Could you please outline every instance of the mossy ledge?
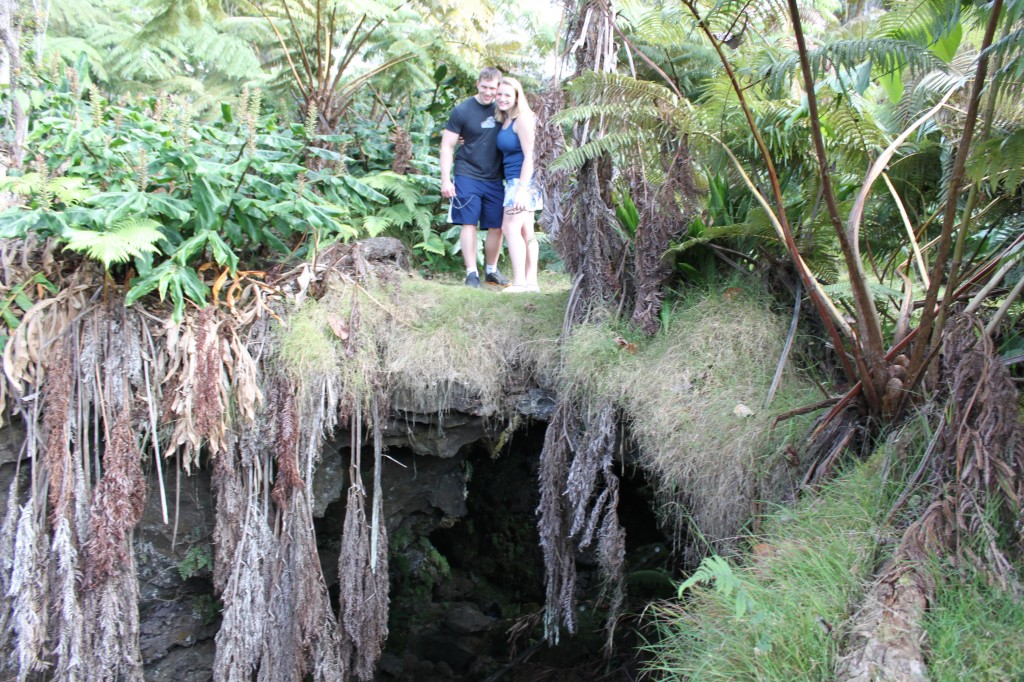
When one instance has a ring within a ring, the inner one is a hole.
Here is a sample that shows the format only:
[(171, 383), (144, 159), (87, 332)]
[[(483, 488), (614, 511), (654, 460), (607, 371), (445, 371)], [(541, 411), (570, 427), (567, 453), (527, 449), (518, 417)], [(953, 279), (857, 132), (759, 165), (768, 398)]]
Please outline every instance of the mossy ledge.
[[(63, 286), (31, 307), (6, 349), (4, 396), (15, 424), (3, 470), (8, 512), (0, 545), (4, 567), (6, 669), (15, 673), (69, 664), (73, 652), (89, 652), (88, 675), (154, 679), (180, 674), (183, 646), (155, 637), (140, 625), (139, 600), (179, 603), (206, 635), (216, 680), (271, 669), (285, 678), (366, 679), (377, 663), (387, 634), (388, 563), (410, 578), (419, 565), (430, 567), (431, 590), (448, 569), (427, 536), (460, 523), (471, 473), (467, 449), (508, 456), (525, 423), (543, 424), (556, 397), (572, 399), (584, 413), (597, 401), (614, 406), (623, 435), (618, 467), (642, 471), (654, 485), (660, 527), (691, 549), (704, 542), (729, 551), (759, 501), (784, 497), (800, 469), (783, 452), (788, 430), (771, 428), (773, 415), (813, 399), (810, 387), (791, 371), (771, 406), (763, 405), (784, 343), (785, 325), (759, 294), (726, 287), (693, 292), (664, 310), (661, 333), (650, 339), (608, 322), (564, 327), (569, 284), (556, 276), (542, 283), (542, 294), (515, 295), (418, 278), (402, 269), (393, 249), (380, 243), (336, 248), (307, 264), (262, 280), (250, 272), (214, 282), (219, 304), (190, 311), (177, 323), (162, 306), (126, 308), (90, 267), (47, 275)], [(460, 476), (464, 486), (445, 497), (439, 487), (415, 493), (435, 500), (430, 518), (387, 506), (389, 495), (431, 468)], [(187, 557), (207, 556), (212, 546), (213, 562), (183, 569)], [(412, 552), (396, 563), (385, 560), (388, 546)], [(540, 445), (530, 442), (514, 456), (535, 457)], [(183, 513), (182, 490), (197, 504)], [(503, 530), (522, 541), (523, 530)]]

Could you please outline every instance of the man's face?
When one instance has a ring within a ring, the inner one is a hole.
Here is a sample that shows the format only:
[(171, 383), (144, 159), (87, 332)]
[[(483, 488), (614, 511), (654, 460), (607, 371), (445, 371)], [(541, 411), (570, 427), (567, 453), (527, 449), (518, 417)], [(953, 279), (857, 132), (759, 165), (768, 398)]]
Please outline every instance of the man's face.
[(498, 79), (493, 80), (479, 80), (477, 83), (477, 99), (481, 104), (488, 105), (494, 100), (498, 85)]

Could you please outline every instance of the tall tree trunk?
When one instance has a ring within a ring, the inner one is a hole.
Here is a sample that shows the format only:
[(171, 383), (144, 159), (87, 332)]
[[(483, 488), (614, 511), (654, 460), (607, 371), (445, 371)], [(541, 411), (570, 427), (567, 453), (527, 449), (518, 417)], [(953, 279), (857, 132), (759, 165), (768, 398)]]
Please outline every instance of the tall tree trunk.
[(2, 46), (0, 69), (0, 83), (8, 84), (11, 112), (10, 121), (14, 134), (11, 148), (7, 152), (8, 160), (0, 162), (9, 168), (20, 168), (23, 163), (28, 124), (27, 114), (23, 109), (19, 96), (18, 80), (21, 70), (21, 47), (20, 43), (22, 23), (17, 0), (0, 0), (0, 42)]

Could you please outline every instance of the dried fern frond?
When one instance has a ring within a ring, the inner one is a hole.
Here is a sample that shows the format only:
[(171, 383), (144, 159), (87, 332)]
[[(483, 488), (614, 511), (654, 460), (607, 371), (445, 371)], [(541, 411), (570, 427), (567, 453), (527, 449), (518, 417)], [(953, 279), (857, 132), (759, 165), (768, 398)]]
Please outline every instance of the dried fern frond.
[(21, 507), (15, 543), (14, 559), (10, 576), (10, 594), (15, 596), (12, 620), (15, 637), (15, 649), (12, 655), (15, 659), (19, 682), (27, 679), (32, 673), (45, 668), (44, 649), (48, 625), (48, 611), (46, 607), (48, 587), (47, 581), (49, 573), (46, 569), (47, 543), (45, 533), (40, 532), (33, 499)]
[(562, 626), (572, 635), (576, 632), (576, 574), (575, 552), (569, 539), (568, 524), (563, 506), (563, 493), (568, 478), (570, 445), (565, 438), (567, 421), (573, 419), (574, 404), (565, 399), (557, 405), (549, 423), (540, 457), (539, 477), (540, 499), (537, 511), (540, 546), (544, 557), (546, 598), (544, 613), (544, 637), (549, 642), (557, 646)]
[(50, 636), (57, 641), (54, 650), (54, 679), (86, 679), (87, 654), (85, 648), (86, 635), (85, 630), (86, 620), (78, 590), (79, 564), (77, 551), (69, 518), (62, 515), (56, 519), (50, 553), (52, 576), (51, 580), (52, 594), (50, 608), (54, 615)]
[(47, 436), (47, 443), (44, 458), (44, 467), (49, 479), (49, 486), (48, 490), (51, 525), (55, 525), (58, 519), (65, 518), (68, 514), (74, 488), (74, 477), (69, 472), (71, 453), (69, 447), (69, 425), (72, 419), (69, 411), (72, 388), (72, 364), (60, 344), (55, 344), (53, 355), (48, 366), (48, 380), (45, 385), (43, 426)]
[(133, 555), (129, 552), (125, 563), (113, 566), (102, 582), (84, 592), (83, 609), (88, 626), (85, 647), (87, 659), (84, 678), (92, 680), (122, 680), (126, 682), (144, 682), (143, 669), (139, 640), (138, 582)]
[(132, 530), (141, 517), (146, 495), (145, 479), (141, 467), (141, 456), (131, 424), (130, 411), (126, 405), (115, 419), (103, 458), (104, 473), (94, 492), (90, 517), (90, 536), (85, 549), (85, 584), (90, 587), (100, 585), (128, 564), (131, 553), (130, 537)]
[[(16, 593), (11, 591), (11, 580), (15, 563), (15, 554), (16, 538), (20, 511), (18, 503), (19, 493), (18, 478), (13, 476), (6, 496), (7, 502), (2, 524), (0, 524), (0, 651), (13, 652), (14, 629), (13, 624)], [(16, 676), (17, 664), (10, 656), (0, 656), (0, 671), (10, 677)]]
[(260, 502), (261, 488), (247, 485), (242, 473), (228, 468), (225, 462), (231, 455), (226, 454), (216, 459), (215, 470), (217, 490), (217, 539), (225, 537), (224, 527), (229, 524), (234, 546), (225, 548), (218, 541), (215, 562), (215, 576), (224, 606), (221, 625), (216, 637), (216, 653), (213, 670), (215, 679), (225, 682), (251, 682), (253, 672), (259, 667), (264, 651), (267, 629), (273, 626), (267, 596), (269, 590), (267, 564), (275, 549), (276, 544), (264, 506)]

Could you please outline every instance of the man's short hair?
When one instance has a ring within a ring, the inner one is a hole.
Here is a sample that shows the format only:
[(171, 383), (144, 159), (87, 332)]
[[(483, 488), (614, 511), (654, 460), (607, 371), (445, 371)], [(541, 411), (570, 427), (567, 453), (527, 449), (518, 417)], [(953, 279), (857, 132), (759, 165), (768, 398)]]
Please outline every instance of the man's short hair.
[(478, 78), (478, 82), (483, 82), (499, 80), (502, 78), (502, 74), (500, 70), (494, 67), (486, 67), (481, 70)]

